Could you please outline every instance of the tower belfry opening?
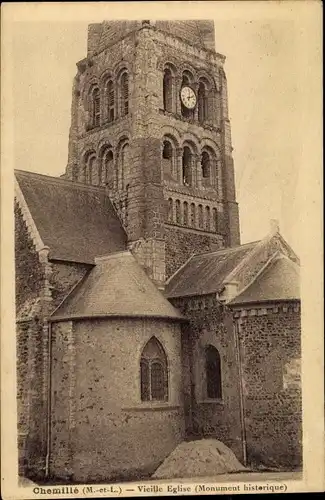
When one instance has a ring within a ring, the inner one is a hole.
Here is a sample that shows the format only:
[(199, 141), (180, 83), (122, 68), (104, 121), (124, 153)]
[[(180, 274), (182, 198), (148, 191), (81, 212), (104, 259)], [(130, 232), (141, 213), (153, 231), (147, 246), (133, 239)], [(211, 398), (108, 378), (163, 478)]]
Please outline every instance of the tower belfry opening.
[[(176, 270), (176, 263), (171, 258), (184, 238), (188, 238), (188, 227), (197, 232), (199, 245), (201, 231), (209, 234), (211, 248), (239, 245), (239, 220), (236, 199), (230, 128), (227, 103), (227, 83), (224, 74), (224, 58), (214, 50), (214, 24), (208, 21), (172, 21), (140, 22), (115, 21), (91, 25), (88, 34), (88, 57), (77, 65), (79, 69), (75, 80), (69, 148), (69, 159), (65, 177), (105, 186), (109, 195), (120, 212), (120, 219), (125, 221), (125, 200), (127, 195), (128, 221), (126, 229), (131, 247), (143, 252), (148, 271), (153, 276), (158, 265), (149, 264), (159, 257), (164, 270), (158, 279), (161, 283)], [(222, 233), (206, 219), (216, 211), (221, 222)], [(81, 158), (91, 152), (92, 164), (84, 175)], [(101, 156), (106, 143), (111, 149), (109, 155)], [(175, 51), (175, 39), (181, 44), (183, 50)], [(162, 52), (160, 36), (164, 36), (166, 47)], [(150, 58), (146, 48), (150, 39)], [(159, 253), (150, 254), (160, 246)], [(185, 260), (189, 255), (184, 251)]]

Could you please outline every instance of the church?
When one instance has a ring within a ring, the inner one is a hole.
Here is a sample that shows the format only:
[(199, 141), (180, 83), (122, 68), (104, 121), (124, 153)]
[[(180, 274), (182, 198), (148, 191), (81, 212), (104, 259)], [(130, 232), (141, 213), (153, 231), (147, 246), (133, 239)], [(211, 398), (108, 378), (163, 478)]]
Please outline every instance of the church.
[(87, 482), (148, 478), (180, 442), (214, 437), (229, 447), (244, 466), (291, 470), (302, 466), (301, 356), (299, 258), (281, 235), (275, 220), (262, 240), (241, 245), (224, 56), (216, 51), (213, 21), (143, 21), (106, 21), (88, 26), (87, 56), (79, 62), (73, 84), (68, 159), (65, 171), (59, 178), (16, 169), (15, 173), (15, 239), (18, 439), (20, 474), (36, 479)]

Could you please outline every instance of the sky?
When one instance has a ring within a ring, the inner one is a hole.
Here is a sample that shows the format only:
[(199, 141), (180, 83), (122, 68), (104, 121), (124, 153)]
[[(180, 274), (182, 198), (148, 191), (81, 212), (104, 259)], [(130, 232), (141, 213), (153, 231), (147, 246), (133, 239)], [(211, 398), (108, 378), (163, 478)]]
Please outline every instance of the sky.
[[(225, 68), (228, 81), (229, 111), (232, 130), (233, 153), (235, 165), (237, 199), (239, 206), (242, 243), (263, 238), (269, 231), (271, 218), (279, 221), (281, 233), (298, 254), (302, 243), (302, 223), (306, 213), (306, 203), (315, 193), (311, 183), (320, 184), (308, 172), (306, 161), (312, 161), (306, 146), (313, 147), (308, 134), (315, 125), (318, 108), (314, 96), (318, 89), (317, 84), (313, 86), (313, 70), (319, 61), (321, 48), (314, 45), (306, 46), (306, 40), (311, 40), (311, 28), (306, 17), (297, 16), (297, 12), (280, 6), (278, 2), (206, 2), (174, 3), (173, 19), (204, 18), (215, 19), (216, 50), (226, 56)], [(86, 57), (87, 23), (126, 17), (125, 7), (105, 3), (101, 4), (72, 4), (63, 11), (52, 5), (52, 12), (36, 3), (13, 19), (10, 32), (11, 42), (12, 100), (15, 168), (53, 175), (61, 175), (66, 168), (73, 77), (76, 73), (76, 62)], [(167, 4), (145, 3), (145, 19), (169, 18), (170, 10)], [(139, 12), (134, 3), (128, 6), (127, 18), (139, 18)], [(238, 4), (246, 4), (246, 9), (240, 8)], [(274, 4), (272, 8), (263, 4)], [(187, 12), (183, 5), (189, 5)]]

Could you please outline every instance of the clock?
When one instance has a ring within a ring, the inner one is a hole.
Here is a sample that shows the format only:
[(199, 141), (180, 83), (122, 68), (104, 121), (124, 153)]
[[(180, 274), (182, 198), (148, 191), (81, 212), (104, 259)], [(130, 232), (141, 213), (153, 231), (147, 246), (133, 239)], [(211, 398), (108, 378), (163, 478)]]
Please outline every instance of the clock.
[(195, 92), (191, 87), (187, 86), (183, 86), (180, 92), (180, 96), (182, 104), (187, 108), (190, 109), (194, 109), (196, 105), (197, 101), (196, 93)]

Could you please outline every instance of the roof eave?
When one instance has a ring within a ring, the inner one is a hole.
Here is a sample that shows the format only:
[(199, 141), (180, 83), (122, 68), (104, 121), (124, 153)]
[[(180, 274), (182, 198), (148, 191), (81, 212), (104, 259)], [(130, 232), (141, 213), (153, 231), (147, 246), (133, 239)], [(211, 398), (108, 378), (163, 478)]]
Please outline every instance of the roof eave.
[(121, 318), (140, 319), (156, 319), (169, 321), (176, 322), (188, 322), (188, 319), (182, 316), (155, 315), (141, 314), (116, 314), (99, 313), (95, 314), (68, 315), (70, 316), (62, 315), (52, 316), (47, 320), (52, 323), (63, 321), (83, 320), (104, 319), (117, 319)]
[(285, 303), (286, 302), (299, 302), (302, 300), (299, 298), (290, 298), (282, 299), (278, 298), (280, 299), (264, 299), (252, 301), (234, 302), (230, 302), (226, 303), (227, 307), (239, 308), (246, 307), (257, 307), (263, 304)]
[(174, 295), (166, 295), (166, 297), (168, 300), (177, 299), (183, 299), (181, 298), (187, 299), (185, 298), (200, 297), (210, 295), (215, 295), (219, 293), (223, 290), (224, 286), (221, 286), (212, 291), (204, 292), (197, 292), (188, 294), (178, 295), (172, 296)]

